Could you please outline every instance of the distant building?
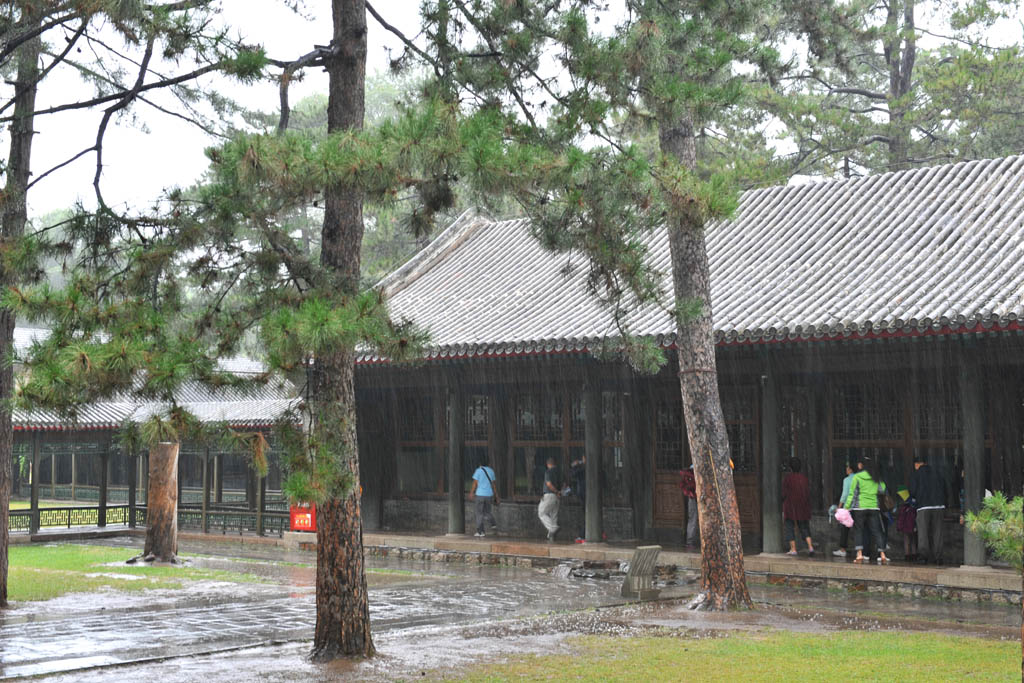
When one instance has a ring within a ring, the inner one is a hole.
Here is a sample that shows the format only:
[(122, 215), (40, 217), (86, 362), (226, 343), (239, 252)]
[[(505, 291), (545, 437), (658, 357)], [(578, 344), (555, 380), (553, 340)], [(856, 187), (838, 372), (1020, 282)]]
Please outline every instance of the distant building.
[[(851, 179), (745, 192), (734, 220), (713, 224), (707, 232), (721, 391), (745, 541), (752, 549), (781, 550), (780, 479), (789, 455), (804, 459), (819, 528), (839, 494), (845, 464), (867, 454), (880, 460), (886, 481), (895, 489), (909, 482), (914, 453), (924, 451), (951, 484), (946, 517), (953, 530), (963, 486), (968, 506), (977, 504), (985, 489), (1020, 494), (1024, 434), (1024, 157), (1016, 156)], [(679, 541), (684, 512), (678, 473), (689, 461), (675, 363), (673, 322), (660, 307), (637, 308), (628, 318), (630, 332), (655, 338), (667, 351), (668, 365), (655, 377), (638, 376), (622, 363), (598, 361), (591, 352), (618, 333), (608, 313), (584, 289), (582, 260), (547, 253), (530, 237), (526, 220), (494, 221), (467, 213), (385, 281), (394, 316), (410, 318), (431, 332), (433, 346), (425, 363), (404, 367), (367, 354), (358, 361), (357, 378), (364, 520), (367, 528), (444, 531), (459, 526), (459, 492), (447, 490), (448, 463), (461, 467), (464, 482), (483, 457), (494, 466), (503, 503), (498, 520), (508, 534), (539, 537), (544, 533), (535, 516), (544, 459), (553, 454), (564, 466), (583, 452), (600, 465), (604, 528), (587, 530), (610, 538)], [(651, 258), (671, 290), (667, 239), (663, 231), (649, 236)], [(964, 553), (967, 564), (984, 564), (984, 550), (971, 538)], [(599, 420), (586, 420), (588, 400), (597, 403)], [(579, 265), (567, 279), (562, 272), (569, 261)], [(580, 511), (570, 503), (563, 513), (570, 519)]]
[[(37, 483), (39, 498), (46, 499), (126, 503), (133, 486), (139, 501), (145, 500), (146, 469), (138, 463), (139, 453), (125, 453), (117, 438), (118, 430), (126, 421), (141, 421), (164, 406), (124, 397), (105, 400), (83, 406), (73, 420), (51, 412), (15, 410), (13, 414), (15, 467), (14, 490), (28, 498), (31, 478), (25, 476), (34, 457), (38, 458)], [(236, 429), (270, 432), (276, 421), (295, 403), (295, 387), (285, 380), (270, 381), (255, 392), (209, 388), (193, 382), (181, 387), (176, 399), (202, 422), (227, 424)], [(203, 482), (211, 489), (211, 503), (243, 503), (250, 508), (255, 504), (258, 481), (246, 455), (214, 445), (183, 442), (179, 457), (180, 504), (197, 506), (201, 501)], [(221, 370), (242, 376), (264, 373), (263, 365), (243, 357), (221, 361)], [(33, 340), (49, 333), (46, 329), (16, 328), (14, 343), (16, 358), (23, 358)], [(265, 487), (279, 491), (282, 471), (274, 457)], [(203, 461), (210, 463), (204, 480)], [(17, 521), (27, 529), (27, 518)]]

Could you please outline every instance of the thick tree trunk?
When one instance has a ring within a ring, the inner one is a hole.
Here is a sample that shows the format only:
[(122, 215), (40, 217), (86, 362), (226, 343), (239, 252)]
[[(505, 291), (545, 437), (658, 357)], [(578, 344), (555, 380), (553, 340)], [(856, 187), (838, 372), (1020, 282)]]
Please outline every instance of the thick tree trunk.
[[(315, 441), (329, 445), (339, 472), (349, 474), (351, 487), (343, 496), (336, 495), (317, 507), (318, 558), (316, 592), (317, 614), (312, 657), (320, 662), (342, 656), (372, 656), (375, 652), (371, 636), (363, 548), (354, 385), (354, 349), (340, 350), (317, 358), (312, 384), (313, 432)], [(328, 132), (363, 127), (367, 38), (364, 0), (332, 0), (335, 55), (325, 61), (329, 77)], [(363, 235), (362, 194), (350, 186), (325, 187), (325, 212), (322, 236), (321, 263), (327, 274), (332, 293), (353, 296), (358, 292), (361, 244)]]
[(886, 39), (883, 50), (889, 72), (889, 88), (887, 104), (889, 112), (888, 139), (888, 165), (890, 171), (906, 170), (909, 166), (910, 146), (910, 129), (904, 118), (910, 104), (907, 100), (911, 87), (916, 54), (915, 25), (915, 0), (903, 0), (902, 4), (894, 0), (888, 5), (886, 23)]
[[(15, 101), (10, 128), (10, 151), (6, 169), (6, 184), (0, 200), (0, 249), (9, 249), (23, 234), (27, 216), (26, 192), (30, 176), (38, 58), (42, 41), (37, 38), (24, 43), (18, 54), (18, 69), (15, 84)], [(11, 492), (13, 437), (10, 403), (14, 385), (12, 364), (4, 361), (0, 367), (0, 609), (8, 605), (9, 504)], [(0, 357), (7, 359), (12, 350), (15, 319), (13, 311), (0, 307)], [(17, 274), (9, 272), (0, 264), (0, 289), (5, 290), (16, 282)]]
[[(692, 318), (677, 314), (679, 375), (684, 416), (696, 482), (702, 557), (701, 593), (691, 602), (691, 608), (721, 609), (752, 606), (745, 579), (740, 522), (730, 461), (728, 438), (719, 394), (710, 299), (710, 274), (703, 229), (703, 218), (694, 204), (683, 201), (670, 219), (668, 229), (675, 299), (678, 310), (684, 304), (700, 302), (700, 313)], [(659, 133), (661, 150), (668, 157), (693, 170), (697, 165), (693, 122), (682, 117), (673, 121), (662, 119)]]
[(177, 482), (179, 443), (160, 443), (150, 447), (149, 458), (149, 480), (147, 498), (147, 533), (142, 557), (146, 561), (175, 562), (177, 547), (177, 511), (178, 489)]

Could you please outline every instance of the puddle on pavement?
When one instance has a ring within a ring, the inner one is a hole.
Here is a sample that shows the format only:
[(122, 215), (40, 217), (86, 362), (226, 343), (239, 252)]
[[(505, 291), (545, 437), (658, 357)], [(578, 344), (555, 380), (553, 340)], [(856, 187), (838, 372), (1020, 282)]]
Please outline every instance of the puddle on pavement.
[[(671, 586), (662, 591), (663, 602), (623, 605), (618, 594), (621, 580), (558, 578), (542, 570), (377, 558), (367, 560), (374, 639), (380, 655), (369, 661), (315, 665), (306, 661), (314, 617), (315, 556), (311, 553), (288, 553), (243, 547), (234, 558), (215, 544), (182, 544), (192, 567), (258, 575), (265, 583), (194, 582), (185, 590), (156, 590), (141, 594), (99, 592), (65, 597), (43, 603), (25, 603), (0, 617), (0, 678), (11, 674), (9, 642), (34, 655), (24, 666), (62, 681), (96, 681), (154, 675), (171, 680), (235, 681), (257, 676), (263, 681), (396, 680), (471, 665), (475, 660), (498, 661), (512, 653), (571, 654), (570, 635), (589, 634), (618, 636), (655, 635), (678, 638), (722, 637), (730, 632), (775, 629), (815, 633), (840, 630), (903, 629), (999, 638), (1019, 638), (1020, 607), (993, 604), (953, 603), (888, 596), (750, 584), (758, 610), (726, 613), (691, 612), (684, 607), (695, 586)], [(75, 658), (116, 656), (127, 665), (68, 672), (67, 662)], [(183, 654), (160, 662), (131, 664), (156, 652)]]

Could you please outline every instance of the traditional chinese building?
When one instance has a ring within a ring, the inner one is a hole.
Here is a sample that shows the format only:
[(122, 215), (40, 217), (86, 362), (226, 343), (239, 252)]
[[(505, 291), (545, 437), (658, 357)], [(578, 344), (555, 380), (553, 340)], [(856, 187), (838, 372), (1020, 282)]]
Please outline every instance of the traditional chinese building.
[[(71, 506), (11, 513), (11, 529), (34, 532), (39, 526), (76, 525), (135, 524), (134, 502), (144, 503), (147, 483), (146, 452), (127, 452), (117, 436), (122, 425), (130, 421), (139, 422), (166, 406), (117, 397), (81, 406), (75, 420), (46, 410), (27, 411), (16, 409), (12, 417), (14, 432), (14, 492), (37, 502), (41, 499), (95, 503), (97, 508)], [(183, 442), (180, 447), (178, 481), (181, 525), (208, 528), (211, 520), (222, 528), (279, 531), (285, 526), (286, 507), (280, 499), (281, 470), (275, 453), (271, 453), (268, 476), (258, 477), (248, 454), (214, 443)], [(271, 441), (274, 423), (295, 403), (295, 387), (287, 380), (273, 380), (251, 391), (207, 387), (192, 381), (177, 390), (176, 401), (203, 423), (224, 425), (242, 431), (263, 431)], [(241, 377), (261, 375), (265, 370), (261, 363), (238, 357), (220, 362), (221, 370)], [(16, 360), (24, 355), (34, 339), (49, 333), (46, 329), (16, 328), (14, 342)], [(273, 514), (264, 521), (262, 512), (269, 507)]]
[[(791, 455), (802, 459), (811, 482), (817, 534), (822, 533), (828, 507), (838, 499), (845, 465), (866, 454), (878, 459), (891, 489), (908, 483), (915, 453), (924, 452), (949, 483), (947, 523), (966, 564), (984, 564), (984, 548), (957, 526), (962, 488), (966, 507), (976, 509), (986, 490), (1020, 494), (1024, 432), (1024, 157), (1016, 156), (866, 177), (744, 192), (734, 219), (713, 224), (707, 230), (718, 366), (745, 542), (751, 549), (782, 550), (780, 480)], [(423, 363), (405, 367), (368, 355), (360, 358), (357, 374), (364, 521), (368, 528), (462, 532), (471, 507), (462, 494), (477, 463), (486, 458), (495, 468), (502, 500), (498, 522), (508, 534), (542, 536), (536, 516), (544, 460), (553, 455), (565, 468), (581, 454), (600, 469), (600, 490), (590, 492), (603, 514), (587, 518), (587, 539), (655, 539), (679, 542), (684, 512), (678, 473), (689, 462), (675, 362), (673, 321), (663, 307), (636, 308), (627, 318), (629, 332), (654, 338), (666, 352), (667, 364), (654, 377), (637, 374), (621, 361), (601, 360), (604, 343), (620, 334), (609, 314), (586, 290), (583, 260), (545, 252), (530, 235), (527, 220), (495, 221), (468, 212), (384, 282), (395, 316), (410, 318), (431, 332), (432, 348)], [(649, 235), (650, 259), (671, 292), (666, 233)], [(574, 536), (581, 508), (563, 504), (562, 526)]]

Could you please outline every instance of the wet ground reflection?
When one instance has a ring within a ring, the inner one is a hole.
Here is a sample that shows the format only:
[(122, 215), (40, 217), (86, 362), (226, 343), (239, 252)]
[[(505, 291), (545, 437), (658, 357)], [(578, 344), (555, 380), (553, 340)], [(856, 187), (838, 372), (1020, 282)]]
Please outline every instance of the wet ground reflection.
[[(560, 578), (545, 570), (368, 558), (372, 618), (375, 640), (382, 656), (366, 663), (313, 666), (304, 660), (314, 623), (314, 554), (269, 548), (189, 542), (180, 548), (193, 566), (256, 575), (260, 583), (196, 582), (184, 590), (158, 590), (139, 595), (113, 592), (68, 596), (44, 603), (25, 603), (0, 616), (0, 678), (42, 675), (65, 681), (99, 681), (117, 677), (158, 675), (173, 680), (335, 680), (348, 677), (387, 680), (516, 651), (558, 651), (566, 635), (578, 633), (628, 634), (676, 628), (698, 638), (730, 630), (774, 628), (814, 632), (838, 629), (913, 629), (1004, 638), (1019, 637), (1020, 608), (996, 604), (956, 603), (755, 584), (750, 589), (760, 608), (753, 612), (721, 614), (694, 613), (684, 609), (684, 599), (695, 590), (694, 584), (668, 587), (662, 596), (671, 599), (654, 604), (622, 606), (619, 580)], [(124, 538), (107, 545), (132, 546)]]

